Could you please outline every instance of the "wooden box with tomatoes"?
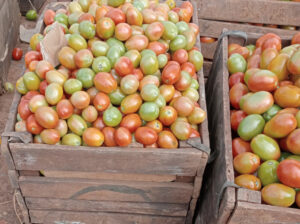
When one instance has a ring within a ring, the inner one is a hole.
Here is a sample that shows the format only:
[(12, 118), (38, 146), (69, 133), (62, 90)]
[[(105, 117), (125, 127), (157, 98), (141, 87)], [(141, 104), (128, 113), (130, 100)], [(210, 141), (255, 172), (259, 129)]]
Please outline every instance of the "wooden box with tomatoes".
[[(160, 44), (147, 28), (156, 22), (156, 16), (166, 17), (167, 8), (174, 7), (172, 0), (169, 6), (165, 4), (152, 3), (152, 7), (143, 11), (145, 20), (149, 22), (144, 33), (140, 26), (134, 25), (142, 14), (136, 7), (143, 7), (149, 1), (136, 1), (134, 8), (129, 2), (121, 8), (127, 12), (127, 22), (131, 21), (131, 26), (121, 21), (125, 20), (123, 10), (95, 4), (85, 5), (88, 1), (71, 2), (67, 8), (59, 7), (60, 3), (49, 4), (41, 17), (47, 25), (43, 34), (35, 35), (30, 43), (33, 50), (25, 55), (26, 71), (17, 83), (17, 92), (14, 97), (6, 127), (2, 139), (2, 151), (7, 163), (10, 180), (15, 192), (15, 198), (25, 223), (144, 223), (192, 223), (202, 184), (202, 178), (210, 151), (207, 122), (205, 118), (206, 109), (205, 90), (201, 59), (199, 36), (195, 24), (190, 26), (182, 21), (178, 27), (172, 22), (165, 23), (171, 29), (165, 32), (165, 38), (175, 39), (169, 46), (175, 51), (170, 55), (162, 55), (160, 65), (162, 69), (171, 58), (175, 59), (170, 65), (181, 69), (179, 64), (185, 64), (182, 77), (184, 81), (173, 87), (172, 75), (178, 77), (172, 69), (163, 73), (162, 80), (170, 80), (158, 90), (160, 74), (152, 75), (153, 70), (158, 68), (156, 56), (160, 51), (167, 52), (166, 41), (160, 40), (164, 44)], [(50, 34), (54, 20), (62, 24), (58, 31), (64, 33), (68, 29), (70, 33), (66, 34), (68, 45), (59, 50), (58, 58), (63, 67), (54, 67), (48, 62), (41, 59), (37, 47), (43, 48), (42, 39)], [(196, 9), (191, 3), (177, 2), (179, 8), (170, 11), (172, 21), (178, 21), (178, 12), (186, 8), (186, 12), (193, 13), (192, 22), (198, 23)], [(113, 33), (104, 26), (119, 21), (113, 39)], [(126, 40), (126, 57), (120, 57), (121, 50), (125, 49), (120, 39)], [(118, 75), (109, 73), (112, 59), (116, 59), (114, 68)], [(159, 39), (162, 35), (160, 22), (155, 28)], [(148, 35), (152, 39), (147, 50), (144, 42), (148, 40)], [(144, 49), (141, 65), (138, 69), (140, 53)], [(157, 117), (166, 106), (166, 116)], [(94, 38), (96, 45), (90, 45), (94, 36), (96, 31), (99, 38)], [(170, 102), (172, 98), (176, 99), (171, 105), (165, 106), (164, 101)], [(176, 119), (174, 107), (178, 109), (180, 118)], [(125, 1), (108, 1), (112, 4), (118, 4)], [(157, 89), (161, 99), (156, 101)], [(123, 75), (119, 85), (116, 79)], [(67, 9), (70, 14), (69, 19), (65, 14)], [(173, 53), (180, 49), (182, 55)], [(93, 64), (88, 59), (92, 53)], [(138, 66), (132, 71), (133, 62)], [(157, 10), (153, 20), (153, 9)], [(179, 27), (182, 34), (177, 36)], [(95, 29), (94, 20), (98, 21)], [(191, 116), (195, 109), (195, 117)], [(170, 125), (179, 121), (178, 125)], [(135, 132), (134, 138), (130, 132)], [(87, 43), (91, 50), (87, 50)]]
[(201, 32), (201, 37), (203, 37), (202, 50), (204, 58), (212, 60), (217, 43), (212, 39), (217, 39), (224, 28), (231, 30), (238, 30), (250, 33), (256, 33), (261, 34), (270, 33), (274, 33), (280, 36), (286, 36), (295, 34), (298, 27), (299, 29), (300, 19), (299, 17), (300, 5), (299, 1), (262, 0), (229, 0), (225, 1), (221, 0), (198, 0), (198, 11), (199, 25)]
[[(199, 223), (299, 223), (300, 217), (300, 194), (298, 190), (300, 183), (299, 138), (300, 114), (299, 110), (300, 102), (299, 70), (300, 63), (295, 60), (299, 55), (300, 34), (290, 37), (280, 37), (274, 34), (247, 34), (243, 32), (229, 31), (225, 29), (219, 39), (218, 47), (215, 53), (214, 60), (206, 85), (207, 102), (209, 123), (211, 146), (213, 150), (211, 155), (216, 160), (206, 169), (210, 176), (206, 178), (202, 188), (204, 197), (201, 205)], [(246, 44), (253, 44), (257, 46), (250, 57), (241, 54), (232, 54), (233, 46), (241, 47)], [(254, 62), (252, 58), (260, 58)]]

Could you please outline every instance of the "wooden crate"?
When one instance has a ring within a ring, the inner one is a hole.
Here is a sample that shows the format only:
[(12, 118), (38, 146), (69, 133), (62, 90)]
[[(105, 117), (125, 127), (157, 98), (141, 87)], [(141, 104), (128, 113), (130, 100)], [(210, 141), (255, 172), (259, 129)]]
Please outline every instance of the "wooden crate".
[[(231, 30), (238, 30), (250, 33), (254, 33), (263, 34), (271, 32), (279, 35), (280, 36), (289, 36), (293, 35), (298, 31), (287, 30), (276, 28), (263, 27), (251, 25), (248, 23), (273, 24), (279, 25), (300, 26), (300, 2), (292, 2), (273, 0), (225, 0), (227, 1), (219, 0), (199, 0), (198, 5), (199, 25), (201, 32), (201, 36), (206, 36), (218, 38), (224, 28)], [(203, 54), (206, 59), (212, 59), (216, 48), (217, 42), (210, 44), (202, 43), (202, 50)]]
[[(20, 9), (20, 13), (21, 11), (22, 15), (26, 15), (27, 11), (31, 10), (32, 9), (33, 9), (32, 5), (30, 4), (29, 0), (18, 0)], [(31, 0), (31, 2), (35, 8), (37, 12), (39, 12), (43, 5), (46, 1), (47, 0)]]
[[(229, 74), (227, 69), (228, 43), (234, 43), (243, 44), (243, 38), (229, 38), (225, 35), (222, 39), (220, 37), (220, 44), (216, 51), (211, 71), (206, 84), (207, 103), (209, 124), (210, 137), (211, 146), (213, 150), (211, 155), (216, 155), (214, 163), (209, 165), (206, 172), (210, 175), (204, 175), (205, 180), (201, 194), (203, 195), (199, 218), (196, 223), (207, 224), (214, 223), (218, 224), (225, 223), (235, 224), (236, 223), (250, 224), (255, 223), (257, 224), (276, 223), (284, 224), (291, 223), (295, 224), (300, 222), (300, 210), (295, 208), (286, 208), (262, 204), (260, 191), (255, 191), (234, 187), (234, 172), (232, 154), (232, 141), (230, 121), (230, 107), (228, 82)], [(254, 44), (257, 38), (262, 35), (254, 34), (249, 34), (247, 44)], [(291, 37), (281, 39), (284, 47), (290, 43)]]
[[(202, 184), (202, 178), (209, 154), (209, 147), (208, 122), (204, 121), (199, 127), (201, 137), (179, 142), (179, 149), (145, 148), (139, 143), (133, 143), (127, 147), (94, 147), (32, 144), (32, 136), (28, 133), (14, 133), (14, 126), (16, 122), (17, 108), (21, 97), (20, 93), (15, 93), (9, 116), (2, 139), (2, 153), (5, 158), (8, 168), (8, 174), (12, 185), (15, 191), (15, 196), (22, 213), (24, 223), (78, 223), (93, 224), (97, 223), (118, 224), (136, 223), (140, 224), (165, 223), (175, 224), (192, 223)], [(202, 109), (206, 110), (205, 92), (203, 71), (198, 72), (200, 103)], [(60, 3), (56, 3), (47, 6), (46, 8), (58, 7)], [(197, 22), (197, 12), (195, 7), (193, 21)], [(197, 45), (200, 49), (200, 41), (198, 36)]]

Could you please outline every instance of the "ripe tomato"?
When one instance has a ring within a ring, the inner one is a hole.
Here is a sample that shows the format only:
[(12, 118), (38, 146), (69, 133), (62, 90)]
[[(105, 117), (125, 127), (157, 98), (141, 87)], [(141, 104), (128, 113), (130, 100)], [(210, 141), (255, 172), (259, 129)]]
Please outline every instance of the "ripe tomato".
[(115, 36), (118, 40), (122, 41), (126, 41), (127, 40), (131, 37), (132, 33), (132, 29), (131, 26), (126, 23), (119, 23), (115, 28)]
[(285, 113), (279, 113), (270, 119), (266, 124), (264, 129), (264, 133), (271, 137), (276, 138), (281, 138), (285, 137), (293, 131), (297, 126), (297, 121), (294, 115), (293, 114)]
[(238, 155), (234, 158), (234, 163), (233, 161), (234, 168), (238, 173), (243, 174), (250, 174), (255, 172), (258, 168), (260, 164), (260, 158), (256, 155), (250, 152), (245, 152)]
[(287, 159), (280, 162), (280, 163), (277, 169), (277, 175), (281, 183), (282, 183), (290, 187), (297, 188), (299, 188), (300, 186), (300, 161), (295, 160), (291, 159)]
[(163, 83), (170, 85), (171, 85), (177, 82), (180, 78), (180, 67), (179, 63), (174, 61), (171, 61), (167, 63), (167, 64), (164, 68), (162, 74), (162, 79)]
[(44, 95), (35, 95), (34, 98), (33, 96), (29, 102), (29, 107), (30, 111), (34, 113), (37, 109), (39, 107), (44, 106), (48, 106), (48, 104)]
[(155, 130), (149, 127), (138, 127), (135, 133), (135, 137), (136, 141), (144, 145), (150, 145), (156, 142), (158, 137), (158, 136)]
[(21, 59), (23, 54), (23, 50), (20, 48), (14, 48), (12, 54), (12, 58), (15, 60), (20, 60)]
[(93, 104), (98, 111), (100, 111), (100, 112), (105, 110), (109, 107), (110, 103), (110, 99), (107, 94), (100, 92), (98, 92), (94, 98), (93, 103)]
[(235, 84), (240, 83), (244, 83), (244, 76), (245, 74), (241, 72), (236, 72), (238, 73), (235, 73), (231, 75), (230, 76), (228, 81), (229, 85), (230, 90)]
[(272, 38), (277, 38), (275, 39), (281, 40), (279, 36), (273, 33), (268, 33), (264, 35), (257, 39), (256, 44), (256, 48), (258, 48), (262, 47), (265, 41)]
[(154, 42), (150, 42), (147, 48), (148, 49), (152, 50), (157, 56), (161, 54), (162, 54), (166, 53), (166, 49), (167, 50), (165, 45), (163, 43), (156, 41), (152, 41)]
[(164, 98), (166, 102), (168, 102), (172, 100), (174, 96), (175, 92), (175, 89), (173, 85), (168, 85), (164, 84), (159, 87), (160, 93)]
[(43, 20), (46, 26), (50, 25), (54, 22), (54, 18), (56, 14), (53, 10), (49, 9), (45, 11)]
[(98, 130), (103, 130), (104, 126), (105, 128), (106, 126), (104, 122), (102, 117), (98, 117), (93, 123), (93, 127), (100, 129)]
[(240, 123), (247, 115), (244, 111), (240, 110), (236, 111), (235, 111), (232, 113), (231, 114), (230, 120), (231, 124), (231, 128), (235, 131), (237, 131), (238, 127)]
[(92, 127), (84, 130), (82, 137), (84, 142), (85, 143), (89, 146), (93, 146), (98, 147), (102, 145), (104, 141), (104, 136), (102, 132), (99, 129)]
[(161, 132), (163, 128), (163, 124), (158, 120), (154, 120), (149, 122), (145, 125), (148, 127), (152, 128), (157, 134)]
[(97, 119), (98, 113), (98, 112), (94, 106), (90, 105), (89, 106), (85, 108), (82, 112), (82, 116), (85, 121), (89, 122), (93, 122)]
[(159, 116), (159, 120), (161, 121), (163, 125), (168, 126), (172, 124), (177, 118), (177, 111), (173, 108), (175, 107), (167, 106), (163, 106), (165, 107), (161, 108)]
[(26, 123), (26, 127), (27, 131), (33, 134), (40, 134), (44, 128), (38, 123), (34, 115), (35, 114), (32, 114), (27, 118)]
[(171, 129), (174, 135), (180, 140), (186, 140), (190, 137), (192, 129), (190, 124), (188, 122), (179, 120), (177, 120), (171, 125)]
[(234, 158), (238, 155), (245, 152), (252, 152), (250, 145), (250, 143), (240, 138), (234, 138), (232, 141), (232, 150), (233, 158)]
[(289, 85), (287, 86), (282, 86), (277, 89), (274, 94), (274, 98), (276, 103), (281, 107), (285, 108), (290, 107), (294, 107), (296, 108), (300, 106), (300, 88), (299, 88), (295, 86)]
[(126, 146), (130, 144), (132, 140), (132, 137), (130, 132), (127, 128), (121, 127), (120, 127), (116, 129), (114, 139), (117, 144), (117, 145), (122, 146)]
[(299, 139), (300, 134), (300, 130), (299, 128), (295, 130), (287, 137), (286, 142), (287, 147), (288, 151), (289, 151), (297, 155), (300, 155), (300, 137)]
[(36, 51), (29, 51), (25, 54), (25, 58), (24, 58), (26, 66), (27, 67), (29, 66), (30, 62), (34, 61), (38, 61), (42, 60), (42, 56), (40, 52)]
[(94, 58), (93, 59), (93, 55), (90, 50), (86, 49), (81, 49), (76, 53), (74, 57), (75, 63), (78, 68), (87, 68), (91, 66)]
[(149, 41), (147, 37), (145, 35), (139, 34), (133, 35), (132, 33), (132, 36), (126, 41), (125, 46), (128, 50), (136, 50), (141, 51), (147, 48)]
[(59, 117), (58, 119), (58, 115), (56, 111), (50, 107), (44, 106), (42, 106), (37, 109), (35, 113), (35, 118), (40, 125), (45, 128), (51, 129), (56, 127), (58, 123)]
[(90, 103), (93, 103), (93, 101), (95, 97), (99, 91), (94, 87), (92, 87), (88, 89), (87, 92), (89, 94), (90, 98)]
[(48, 61), (42, 60), (40, 61), (38, 61), (36, 65), (35, 71), (38, 76), (42, 79), (45, 79), (46, 75), (47, 72), (54, 69), (54, 68)]
[(60, 138), (60, 136), (59, 132), (55, 129), (47, 129), (43, 130), (40, 134), (40, 138), (41, 137), (43, 143), (47, 144), (51, 144), (53, 145), (59, 142)]
[(154, 22), (150, 24), (149, 24), (146, 29), (145, 32), (146, 35), (150, 41), (156, 41), (160, 39), (163, 34), (164, 30), (164, 25), (160, 22)]
[(175, 85), (176, 90), (180, 91), (184, 91), (188, 89), (190, 86), (192, 82), (192, 79), (189, 73), (185, 71), (181, 71), (180, 78), (175, 84), (174, 87)]
[(65, 99), (64, 99), (59, 102), (58, 103), (56, 106), (56, 110), (58, 115), (60, 119), (67, 119), (73, 114), (73, 110), (74, 110), (73, 106), (69, 100)]
[(122, 120), (120, 124), (120, 127), (124, 127), (128, 129), (131, 133), (135, 132), (136, 129), (142, 125), (142, 121), (138, 114), (134, 113), (132, 114), (126, 115)]
[(178, 146), (178, 141), (173, 133), (169, 131), (165, 130), (159, 133), (157, 142), (159, 147), (162, 148), (177, 148)]
[(126, 96), (121, 103), (121, 107), (120, 107), (123, 114), (128, 114), (137, 112), (142, 104), (143, 101), (142, 100), (141, 96), (137, 93)]
[(214, 43), (216, 40), (216, 38), (209, 37), (205, 37), (201, 36), (200, 39), (201, 43), (209, 43), (207, 44)]
[(109, 8), (105, 5), (101, 5), (103, 6), (98, 7), (96, 11), (95, 18), (96, 22), (97, 21), (105, 16), (106, 14), (109, 10)]
[(65, 67), (68, 69), (72, 70), (77, 68), (75, 62), (75, 57), (76, 51), (69, 47), (64, 47), (59, 51), (58, 56), (59, 62)]
[(142, 80), (144, 75), (143, 74), (140, 68), (136, 68), (138, 69), (133, 69), (132, 75), (133, 75), (139, 80), (137, 81), (141, 81)]
[(248, 87), (252, 92), (263, 91), (267, 91), (271, 92), (275, 90), (277, 88), (278, 84), (278, 79), (276, 75), (272, 72), (268, 70), (261, 70), (251, 75), (248, 80)]
[(105, 16), (110, 18), (114, 21), (115, 25), (118, 25), (120, 23), (125, 23), (126, 21), (126, 16), (125, 14), (121, 9), (117, 8), (113, 8), (111, 9), (107, 12)]
[(192, 78), (196, 73), (196, 70), (194, 64), (193, 64), (190, 62), (186, 62), (181, 65), (181, 70), (186, 71), (191, 75)]
[(26, 120), (32, 113), (30, 110), (29, 105), (29, 100), (25, 100), (23, 97), (22, 99), (18, 106), (18, 113), (22, 119), (22, 120)]
[(113, 76), (109, 73), (105, 72), (99, 72), (94, 78), (94, 84), (97, 89), (98, 90), (102, 92), (107, 93), (107, 94), (112, 92), (112, 91), (117, 89), (117, 83)]
[(70, 99), (71, 102), (74, 107), (78, 109), (83, 109), (87, 107), (90, 103), (90, 98), (87, 92), (83, 91), (78, 91), (74, 93), (73, 93)]
[(104, 145), (109, 147), (113, 147), (118, 145), (117, 144), (115, 141), (115, 130), (116, 132), (115, 128), (111, 127), (104, 127), (102, 130), (102, 132), (104, 136)]
[(253, 175), (245, 174), (244, 174), (235, 178), (234, 182), (238, 185), (245, 188), (252, 190), (254, 190), (259, 191), (261, 188), (261, 183), (260, 179)]
[(185, 117), (190, 115), (193, 111), (195, 107), (194, 103), (187, 97), (183, 96), (179, 96), (181, 97), (175, 98), (173, 105), (173, 106), (176, 110), (177, 111), (179, 116)]
[(272, 183), (274, 184), (270, 184), (264, 187), (261, 192), (262, 198), (263, 201), (268, 204), (271, 205), (279, 206), (284, 207), (288, 207), (292, 205), (295, 201), (295, 197), (296, 193), (294, 189), (289, 187), (282, 184), (276, 183)]
[(237, 83), (231, 88), (229, 92), (230, 100), (231, 105), (235, 108), (238, 109), (240, 108), (240, 100), (242, 97), (244, 95), (248, 93), (248, 89), (247, 86), (241, 83)]
[(280, 51), (281, 49), (281, 39), (275, 38), (270, 38), (266, 40), (265, 40), (263, 44), (262, 45), (262, 51), (264, 51), (266, 49), (272, 48), (278, 50), (276, 51)]
[(61, 137), (62, 137), (67, 134), (68, 130), (67, 122), (65, 120), (61, 119), (60, 119), (58, 123), (58, 124), (55, 129), (59, 132), (60, 136)]

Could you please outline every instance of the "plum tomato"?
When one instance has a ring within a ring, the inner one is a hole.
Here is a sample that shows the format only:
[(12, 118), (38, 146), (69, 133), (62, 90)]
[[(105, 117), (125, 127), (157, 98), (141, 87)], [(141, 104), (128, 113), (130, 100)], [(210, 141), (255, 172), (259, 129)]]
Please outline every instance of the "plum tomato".
[(248, 189), (253, 190), (259, 191), (261, 188), (261, 183), (260, 179), (253, 175), (248, 174), (244, 174), (236, 177), (234, 181), (237, 185)]
[(99, 129), (92, 127), (85, 129), (82, 136), (83, 140), (83, 142), (89, 146), (95, 146), (93, 147), (101, 146), (103, 144), (104, 140), (104, 136), (102, 132)]
[(132, 136), (130, 132), (127, 128), (122, 127), (118, 127), (120, 128), (117, 128), (115, 132), (114, 139), (117, 144), (117, 145), (122, 146), (126, 146), (130, 144), (132, 140)]
[(264, 187), (261, 192), (262, 198), (263, 201), (268, 204), (271, 205), (279, 206), (284, 207), (288, 207), (292, 205), (295, 201), (295, 197), (296, 193), (294, 189), (292, 188), (279, 183), (273, 183)]
[(260, 159), (256, 154), (249, 152), (245, 152), (240, 154), (235, 157), (233, 162), (234, 168), (238, 173), (243, 174), (251, 174), (255, 172), (258, 168), (260, 164)]
[(156, 142), (158, 138), (158, 136), (155, 130), (149, 127), (140, 127), (136, 129), (135, 133), (135, 137), (136, 141), (144, 145), (150, 145)]
[(261, 181), (263, 186), (269, 185), (270, 184), (279, 182), (279, 180), (277, 174), (277, 170), (279, 163), (278, 161), (274, 160), (268, 160), (261, 164), (261, 165), (258, 170), (258, 177), (259, 177)]
[(237, 131), (238, 128), (241, 121), (246, 117), (247, 117), (247, 113), (243, 112), (245, 111), (239, 110), (237, 111), (233, 111), (235, 112), (231, 113), (230, 120), (231, 124), (231, 128), (235, 131)]
[(245, 152), (252, 152), (250, 145), (250, 143), (246, 141), (245, 141), (242, 139), (237, 137), (232, 140), (232, 150), (233, 158), (234, 158), (238, 155)]

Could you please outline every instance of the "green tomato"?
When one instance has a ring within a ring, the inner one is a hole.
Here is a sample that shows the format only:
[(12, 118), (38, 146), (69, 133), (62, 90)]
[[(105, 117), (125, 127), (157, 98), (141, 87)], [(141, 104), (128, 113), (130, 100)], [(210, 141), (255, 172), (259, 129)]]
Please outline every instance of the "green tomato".
[(87, 127), (87, 123), (85, 121), (82, 117), (76, 114), (73, 114), (67, 121), (68, 126), (71, 131), (77, 135), (82, 136), (83, 133)]
[(258, 134), (258, 135), (254, 137), (251, 141), (251, 148), (254, 153), (258, 155), (261, 159), (265, 161), (270, 160), (278, 160), (280, 157), (280, 149), (278, 143), (272, 138), (266, 135), (262, 134)]
[(236, 54), (232, 54), (228, 60), (227, 65), (228, 65), (228, 69), (231, 75), (232, 74), (239, 72), (245, 72), (247, 67), (247, 63), (243, 56), (240, 55), (240, 54), (234, 53)]
[(40, 80), (38, 76), (37, 77), (36, 73), (32, 72), (26, 72), (23, 77), (23, 81), (25, 86), (27, 90), (38, 90), (40, 85)]
[(80, 21), (79, 28), (79, 32), (81, 36), (82, 36), (86, 39), (92, 39), (95, 35), (96, 34), (96, 30), (94, 24), (92, 22), (85, 20), (81, 22)]
[(248, 115), (247, 117), (243, 119), (239, 125), (238, 130), (238, 134), (243, 140), (248, 141), (250, 140), (257, 135), (261, 133), (262, 133), (265, 123), (265, 121), (261, 115), (255, 114), (251, 114), (253, 115)]
[(169, 21), (164, 21), (162, 22), (164, 26), (163, 39), (166, 40), (172, 40), (178, 35), (178, 31), (177, 26), (173, 23)]
[(109, 46), (110, 48), (114, 46), (118, 47), (120, 49), (120, 53), (122, 57), (125, 54), (126, 50), (125, 46), (123, 42), (115, 38), (108, 38), (110, 39), (106, 40), (106, 42)]
[(144, 49), (143, 51), (142, 49), (141, 56), (142, 58), (147, 55), (151, 55), (156, 57), (156, 56), (155, 52), (149, 49)]
[(63, 24), (67, 26), (69, 25), (68, 18), (69, 17), (65, 14), (63, 13), (59, 13), (55, 15), (54, 20), (54, 21), (58, 21), (56, 22)]
[(68, 22), (71, 26), (72, 25), (76, 23), (78, 23), (79, 16), (80, 17), (83, 13), (84, 12), (77, 11), (72, 13), (71, 13), (68, 18)]
[(109, 49), (109, 45), (106, 42), (102, 41), (97, 41), (93, 42), (93, 43), (91, 47), (91, 50), (93, 54), (95, 57), (102, 56), (106, 56), (107, 53)]
[(67, 41), (71, 35), (72, 34), (80, 34), (79, 31), (79, 24), (77, 23), (73, 23), (75, 24), (72, 24), (69, 30), (70, 34), (65, 34), (67, 35), (68, 35)]
[(107, 3), (108, 5), (113, 7), (116, 8), (125, 3), (125, 0), (107, 0)]
[(143, 87), (141, 91), (141, 96), (144, 101), (155, 101), (158, 97), (160, 94), (160, 92), (157, 86), (153, 84), (148, 84), (144, 86)]
[(255, 45), (247, 45), (246, 47), (249, 51), (249, 56), (251, 56), (256, 48)]
[(121, 56), (121, 51), (119, 47), (117, 46), (113, 46), (111, 47), (110, 47), (107, 53), (107, 55), (106, 55), (110, 62), (112, 67), (114, 67), (114, 66), (116, 62), (122, 55)]
[(166, 102), (165, 98), (161, 95), (159, 95), (154, 102), (155, 103), (158, 105), (159, 109), (160, 109), (165, 106), (166, 106)]
[(135, 69), (136, 68), (140, 65), (141, 58), (141, 55), (139, 51), (135, 50), (130, 50), (126, 52), (124, 56), (128, 57), (132, 62)]
[(155, 56), (151, 54), (147, 54), (143, 57), (142, 58), (140, 63), (140, 67), (144, 75), (150, 75), (154, 73), (159, 69), (158, 65), (158, 61), (156, 55)]
[(278, 183), (279, 181), (277, 174), (277, 168), (279, 164), (279, 162), (275, 160), (268, 160), (261, 164), (261, 165), (258, 170), (258, 176), (260, 179), (263, 186), (274, 183)]
[(152, 121), (156, 119), (159, 115), (159, 108), (157, 104), (153, 102), (146, 102), (142, 104), (139, 110), (139, 114), (142, 119), (142, 120), (147, 121)]
[(170, 48), (170, 50), (174, 52), (175, 51), (180, 49), (184, 49), (186, 47), (187, 43), (186, 37), (183, 35), (178, 35), (172, 40), (171, 41), (169, 46)]
[(82, 84), (80, 80), (76, 79), (68, 79), (64, 84), (64, 91), (68, 94), (70, 95), (78, 91), (82, 90)]
[(168, 59), (166, 55), (165, 54), (161, 54), (157, 56), (159, 67), (160, 69), (164, 68), (168, 61)]
[(86, 49), (87, 47), (87, 43), (85, 39), (79, 34), (74, 33), (76, 34), (71, 34), (71, 36), (70, 36), (68, 41), (68, 45), (76, 51), (83, 50), (81, 49)]
[(168, 14), (168, 20), (174, 23), (177, 23), (179, 21), (179, 17), (177, 13), (173, 11), (169, 11)]
[(181, 21), (176, 23), (176, 28), (177, 26), (178, 32), (179, 34), (183, 34), (184, 32), (189, 30), (189, 28), (188, 23), (184, 22), (185, 21)]
[(26, 86), (25, 85), (23, 77), (21, 77), (17, 80), (16, 84), (16, 88), (19, 93), (24, 95), (25, 94), (29, 91), (28, 90)]
[(34, 10), (30, 10), (28, 11), (27, 11), (26, 15), (26, 19), (29, 20), (36, 20), (37, 18), (37, 12)]
[(282, 108), (277, 105), (278, 104), (273, 104), (271, 108), (269, 109), (264, 113), (263, 112), (263, 117), (265, 120), (266, 121), (272, 120), (270, 119), (275, 116)]
[(95, 73), (104, 72), (110, 72), (111, 68), (111, 63), (109, 59), (107, 57), (103, 56), (98, 56), (100, 57), (95, 58), (92, 65), (92, 68)]
[(120, 87), (119, 86), (116, 90), (112, 91), (109, 95), (110, 101), (113, 105), (117, 106), (121, 105), (122, 100), (127, 96), (122, 92), (122, 91)]
[(93, 81), (95, 74), (95, 73), (92, 69), (88, 68), (82, 68), (78, 70), (76, 74), (76, 79), (80, 81), (82, 84), (83, 88), (89, 88), (93, 86)]
[(192, 79), (191, 83), (190, 88), (192, 88), (196, 90), (200, 89), (199, 88), (199, 83), (196, 79)]
[(64, 135), (62, 139), (62, 145), (80, 146), (82, 142), (81, 139), (81, 137), (75, 134), (71, 133)]
[(203, 56), (201, 52), (196, 50), (191, 50), (190, 52), (189, 50), (188, 57), (188, 61), (190, 62), (194, 65), (197, 72), (202, 69), (203, 63)]
[(115, 107), (112, 106), (110, 107), (104, 111), (103, 116), (103, 120), (105, 124), (106, 125), (111, 127), (115, 127), (119, 125), (122, 119), (122, 115), (120, 111)]

